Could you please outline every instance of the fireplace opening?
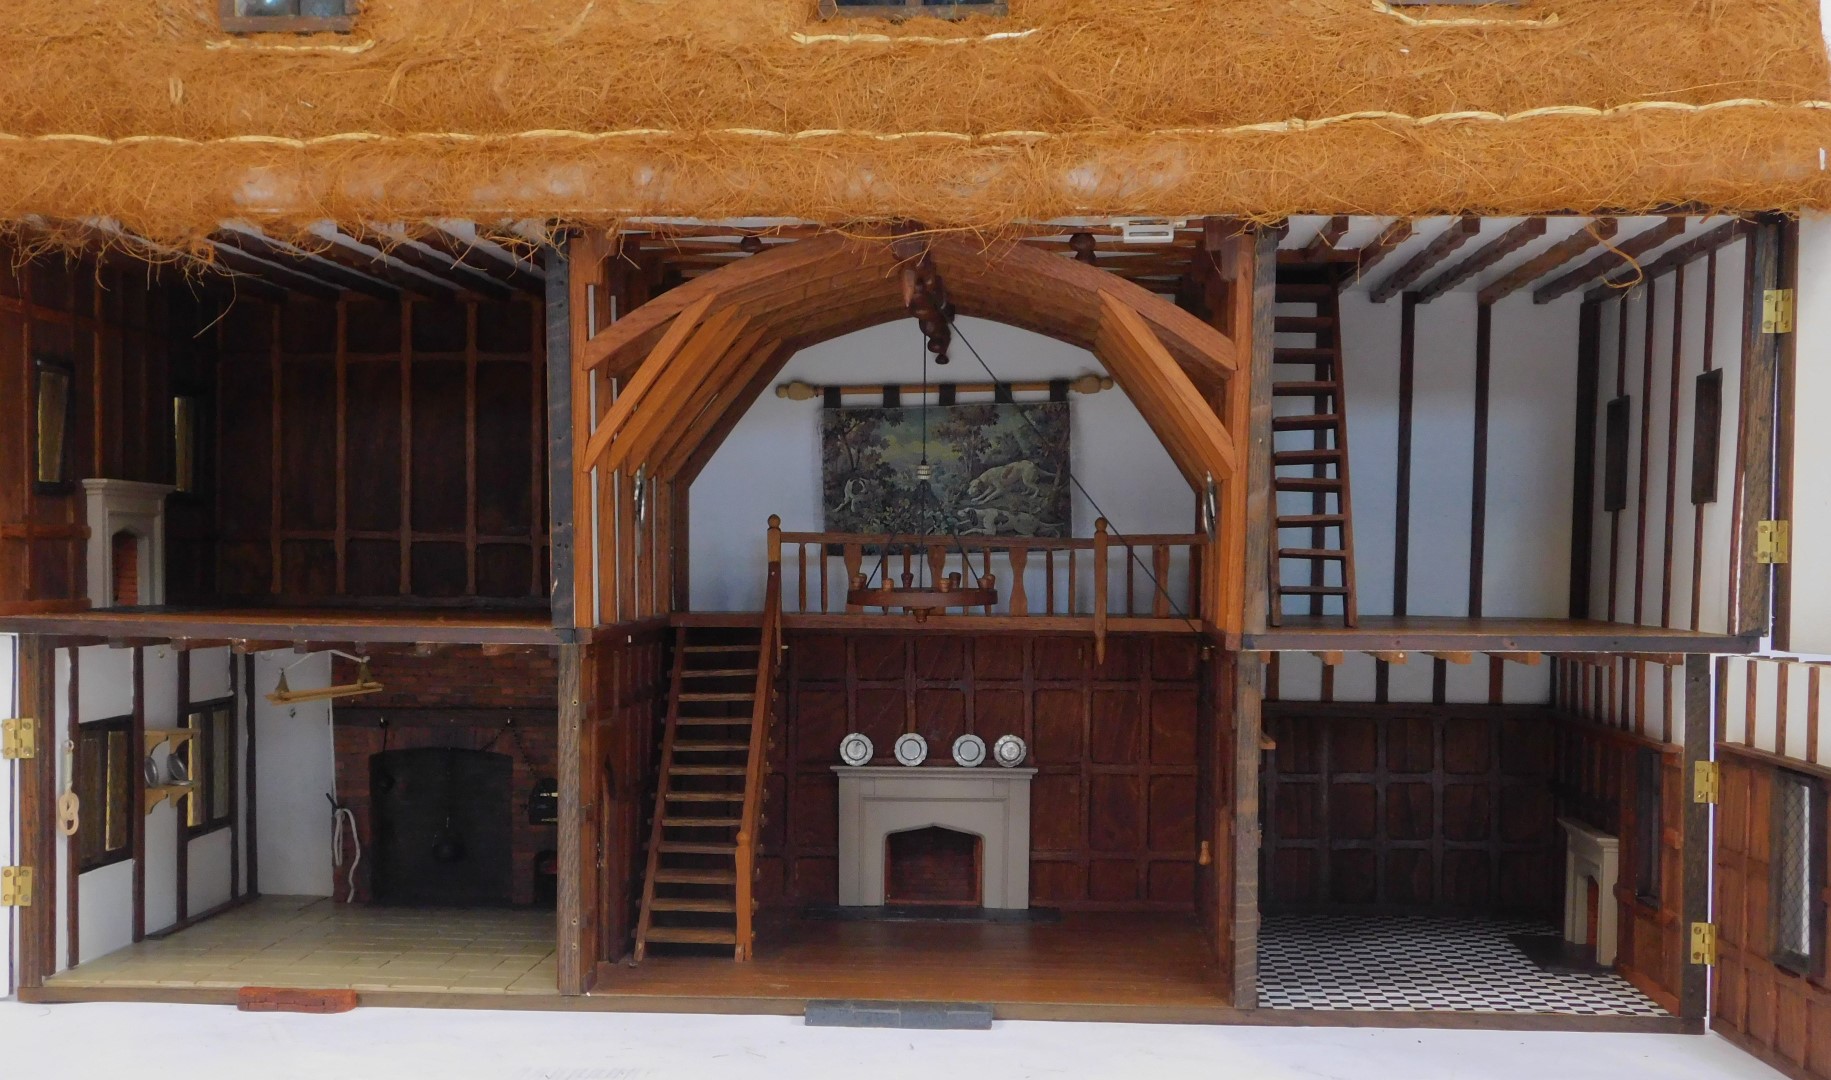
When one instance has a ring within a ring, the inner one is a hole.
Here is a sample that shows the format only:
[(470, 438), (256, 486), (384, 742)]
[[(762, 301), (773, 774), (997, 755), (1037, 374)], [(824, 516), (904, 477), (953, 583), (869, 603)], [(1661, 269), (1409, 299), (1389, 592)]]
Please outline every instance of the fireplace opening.
[(134, 606), (140, 604), (141, 597), (139, 567), (140, 538), (131, 531), (123, 530), (115, 533), (110, 539), (112, 570), (111, 595), (113, 606)]
[(983, 840), (978, 835), (937, 825), (886, 834), (885, 841), (885, 905), (938, 905), (976, 907), (982, 904)]
[(381, 904), (475, 906), (510, 905), (513, 893), (511, 848), (512, 804), (512, 759), (505, 754), (457, 748), (421, 748), (387, 751), (370, 757), (370, 780), (373, 823), (371, 890), (374, 901)]

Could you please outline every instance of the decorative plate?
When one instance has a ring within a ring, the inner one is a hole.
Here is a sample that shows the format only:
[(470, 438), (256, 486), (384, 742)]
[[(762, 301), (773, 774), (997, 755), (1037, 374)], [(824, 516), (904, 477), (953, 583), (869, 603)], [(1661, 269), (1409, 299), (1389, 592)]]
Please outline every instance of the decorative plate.
[(996, 741), (993, 748), (993, 756), (1000, 766), (1009, 768), (1021, 765), (1027, 756), (1027, 747), (1023, 740), (1015, 735), (1007, 734)]
[(843, 763), (849, 766), (857, 767), (868, 764), (874, 754), (873, 742), (865, 735), (856, 732), (845, 735), (840, 745), (840, 756)]
[(152, 755), (148, 753), (143, 763), (143, 771), (146, 783), (149, 788), (162, 786), (163, 780), (159, 768)]
[(926, 741), (921, 735), (914, 733), (906, 733), (897, 739), (893, 748), (894, 756), (900, 764), (912, 767), (921, 765), (928, 757), (928, 747)]
[(975, 735), (967, 734), (956, 739), (952, 746), (952, 757), (957, 765), (967, 768), (977, 767), (986, 760), (986, 748), (982, 739)]

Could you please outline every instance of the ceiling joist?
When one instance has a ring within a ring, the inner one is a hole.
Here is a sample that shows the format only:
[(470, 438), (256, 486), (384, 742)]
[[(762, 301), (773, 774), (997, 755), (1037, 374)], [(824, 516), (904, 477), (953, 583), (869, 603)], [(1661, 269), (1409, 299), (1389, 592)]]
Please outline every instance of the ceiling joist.
[(1610, 217), (1599, 218), (1525, 262), (1480, 290), (1478, 297), (1480, 304), (1489, 305), (1498, 301), (1613, 237), (1618, 227), (1617, 219)]
[(1371, 292), (1370, 299), (1376, 303), (1382, 303), (1409, 287), (1439, 263), (1450, 256), (1481, 230), (1481, 217), (1465, 216), (1455, 220), (1423, 249), (1415, 254)]
[(1536, 289), (1533, 294), (1534, 304), (1546, 304), (1568, 293), (1581, 288), (1597, 278), (1613, 272), (1624, 264), (1663, 245), (1686, 232), (1687, 222), (1684, 217), (1670, 217), (1619, 243), (1577, 268)]
[(1543, 217), (1532, 217), (1518, 223), (1416, 291), (1418, 303), (1427, 303), (1472, 277), (1488, 269), (1545, 233), (1548, 224)]

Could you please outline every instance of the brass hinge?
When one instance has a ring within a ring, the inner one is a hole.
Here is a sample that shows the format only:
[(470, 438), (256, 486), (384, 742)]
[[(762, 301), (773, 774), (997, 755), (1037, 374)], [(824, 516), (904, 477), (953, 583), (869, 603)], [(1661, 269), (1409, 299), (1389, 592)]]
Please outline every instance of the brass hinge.
[(34, 875), (33, 868), (25, 866), (0, 866), (0, 907), (28, 907), (32, 905)]
[(1790, 522), (1786, 520), (1764, 520), (1757, 523), (1755, 559), (1758, 564), (1787, 564), (1790, 559)]
[(1769, 289), (1764, 291), (1763, 300), (1762, 334), (1785, 334), (1793, 332), (1795, 319), (1795, 294), (1793, 289)]
[(37, 750), (37, 735), (35, 719), (28, 717), (0, 721), (0, 759), (19, 760), (35, 758)]
[(1693, 798), (1694, 803), (1707, 804), (1718, 804), (1720, 795), (1720, 773), (1718, 762), (1703, 760), (1694, 763), (1694, 775)]
[(1716, 926), (1711, 922), (1695, 922), (1690, 924), (1690, 940), (1689, 963), (1696, 965), (1713, 966), (1717, 964), (1718, 952)]

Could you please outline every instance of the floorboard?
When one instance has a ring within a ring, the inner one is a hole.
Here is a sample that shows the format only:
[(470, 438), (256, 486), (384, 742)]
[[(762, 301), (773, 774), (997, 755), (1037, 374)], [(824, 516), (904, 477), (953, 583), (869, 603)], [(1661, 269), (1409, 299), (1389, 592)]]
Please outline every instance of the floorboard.
[(1746, 653), (1757, 650), (1759, 641), (1735, 636), (1592, 620), (1361, 615), (1355, 628), (1342, 627), (1339, 616), (1286, 615), (1280, 626), (1245, 636), (1243, 647), (1250, 650), (1373, 650), (1390, 651), (1467, 650), (1493, 652)]

